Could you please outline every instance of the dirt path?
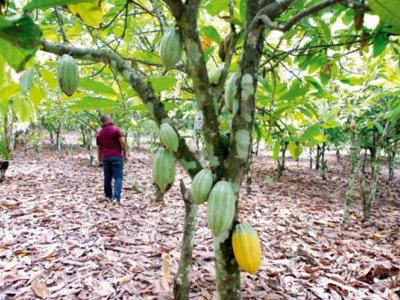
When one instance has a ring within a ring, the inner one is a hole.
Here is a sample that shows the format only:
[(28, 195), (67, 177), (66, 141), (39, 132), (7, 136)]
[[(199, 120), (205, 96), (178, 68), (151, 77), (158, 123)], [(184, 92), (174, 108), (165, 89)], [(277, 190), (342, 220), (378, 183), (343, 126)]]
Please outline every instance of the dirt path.
[[(124, 169), (123, 207), (116, 206), (102, 200), (102, 170), (89, 166), (88, 155), (84, 149), (75, 146), (75, 152), (58, 156), (54, 150), (45, 148), (36, 161), (31, 153), (17, 152), (4, 182), (0, 184), (0, 299), (60, 298), (65, 299), (172, 299), (172, 280), (178, 267), (184, 210), (178, 183), (181, 178), (189, 185), (188, 178), (179, 167), (175, 184), (166, 196), (164, 204), (155, 203), (151, 175), (152, 154), (144, 150), (131, 151), (131, 160)], [(264, 183), (265, 178), (275, 178), (274, 164), (269, 157), (260, 156), (254, 159), (252, 195), (241, 195), (240, 217), (250, 223), (259, 233), (263, 250), (263, 263), (255, 276), (242, 272), (243, 299), (398, 299), (400, 295), (400, 175), (397, 171), (394, 183), (387, 182), (387, 171), (382, 171), (381, 195), (370, 221), (363, 221), (360, 203), (354, 202), (351, 225), (342, 225), (341, 218), (344, 199), (347, 186), (347, 164), (330, 161), (331, 168), (328, 172), (328, 180), (324, 181), (317, 172), (308, 168), (308, 161), (294, 162), (290, 160), (281, 182)], [(216, 299), (211, 232), (206, 226), (205, 207), (201, 206), (199, 210), (190, 299)]]

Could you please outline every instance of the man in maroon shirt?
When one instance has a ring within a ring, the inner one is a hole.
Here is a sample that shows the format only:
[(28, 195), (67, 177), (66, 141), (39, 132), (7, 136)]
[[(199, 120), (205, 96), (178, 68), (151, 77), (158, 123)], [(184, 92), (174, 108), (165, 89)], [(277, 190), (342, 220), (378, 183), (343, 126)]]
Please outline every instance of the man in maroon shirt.
[[(101, 116), (102, 128), (98, 133), (96, 139), (96, 143), (98, 147), (98, 154), (99, 166), (103, 166), (104, 176), (104, 189), (105, 197), (114, 200), (119, 204), (121, 203), (121, 194), (123, 174), (123, 163), (127, 161), (127, 153), (123, 135), (119, 128), (115, 127), (110, 116), (108, 115)], [(112, 191), (112, 178), (114, 178), (114, 195)]]

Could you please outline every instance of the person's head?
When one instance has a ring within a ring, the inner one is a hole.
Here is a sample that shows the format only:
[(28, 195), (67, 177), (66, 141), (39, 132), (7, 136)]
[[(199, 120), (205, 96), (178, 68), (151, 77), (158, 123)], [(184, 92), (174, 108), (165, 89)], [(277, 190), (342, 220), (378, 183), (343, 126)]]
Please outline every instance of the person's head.
[(113, 124), (112, 119), (110, 115), (105, 114), (101, 116), (101, 121), (103, 125), (110, 124), (112, 125)]

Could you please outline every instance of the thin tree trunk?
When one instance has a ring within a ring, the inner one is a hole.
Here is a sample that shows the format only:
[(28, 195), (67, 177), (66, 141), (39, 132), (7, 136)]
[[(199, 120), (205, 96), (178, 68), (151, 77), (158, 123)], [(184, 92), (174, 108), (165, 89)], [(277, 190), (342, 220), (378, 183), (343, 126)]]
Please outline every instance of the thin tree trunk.
[(315, 168), (318, 170), (320, 167), (321, 152), (321, 148), (319, 144), (317, 146), (316, 164)]
[(373, 165), (372, 184), (370, 198), (369, 202), (363, 207), (364, 211), (364, 217), (365, 219), (369, 219), (371, 215), (372, 208), (375, 201), (378, 188), (379, 176), (379, 151), (375, 151), (373, 159)]
[(350, 210), (352, 199), (352, 195), (354, 186), (355, 178), (355, 168), (357, 161), (357, 157), (356, 153), (357, 149), (357, 145), (355, 140), (354, 133), (350, 131), (349, 134), (350, 139), (351, 143), (350, 149), (349, 168), (350, 174), (349, 185), (346, 194), (345, 198), (345, 202), (343, 216), (343, 223), (349, 223), (350, 214)]
[(395, 142), (393, 145), (393, 150), (389, 145), (388, 149), (389, 163), (389, 181), (393, 181), (394, 180), (394, 176), (395, 160), (396, 152), (398, 144), (398, 142)]
[(310, 147), (310, 169), (314, 168), (313, 167), (313, 147)]
[(178, 270), (174, 279), (174, 299), (185, 300), (189, 299), (190, 277), (190, 273), (192, 262), (192, 254), (194, 246), (194, 241), (196, 221), (198, 209), (198, 205), (193, 201), (191, 194), (187, 190), (182, 180), (180, 182), (181, 194), (182, 194), (185, 206), (185, 218), (184, 231), (181, 250), (181, 255)]
[(288, 142), (284, 142), (284, 147), (282, 147), (281, 154), (282, 156), (280, 161), (278, 158), (278, 169), (277, 180), (280, 181), (283, 174), (283, 172), (285, 169), (285, 163), (286, 151), (288, 147)]
[(364, 155), (363, 164), (362, 171), (365, 175), (366, 164), (368, 155), (368, 150), (369, 149), (365, 148)]
[(322, 152), (322, 157), (321, 155), (322, 163), (322, 168), (321, 166), (322, 172), (322, 179), (325, 180), (326, 180), (326, 170), (325, 153), (326, 143), (323, 143)]

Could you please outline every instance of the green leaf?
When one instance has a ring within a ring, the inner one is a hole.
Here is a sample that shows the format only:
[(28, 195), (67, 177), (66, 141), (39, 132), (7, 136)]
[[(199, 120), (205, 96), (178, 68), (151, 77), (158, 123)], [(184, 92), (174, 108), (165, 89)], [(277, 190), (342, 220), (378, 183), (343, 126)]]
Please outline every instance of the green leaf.
[(321, 27), (324, 33), (324, 38), (327, 43), (331, 42), (332, 37), (331, 36), (331, 31), (329, 27), (324, 20), (320, 19), (319, 18), (318, 23)]
[(18, 84), (12, 84), (7, 86), (2, 89), (0, 89), (0, 99), (4, 99), (4, 100), (8, 99), (17, 94), (21, 91), (21, 86)]
[(36, 106), (42, 102), (43, 98), (42, 90), (35, 84), (33, 84), (30, 90), (30, 99), (32, 103)]
[(51, 7), (60, 6), (64, 6), (69, 4), (86, 3), (94, 3), (98, 0), (34, 0), (25, 5), (23, 9), (25, 10), (40, 9), (46, 9)]
[(299, 156), (301, 155), (303, 151), (303, 147), (299, 146), (294, 143), (290, 143), (288, 146), (289, 151), (291, 156), (292, 156), (294, 160), (298, 160)]
[(219, 34), (215, 27), (210, 25), (211, 26), (206, 26), (201, 29), (200, 33), (201, 35), (205, 35), (209, 37), (212, 40), (217, 43), (220, 43), (221, 39)]
[(106, 96), (115, 96), (117, 95), (115, 91), (109, 86), (101, 82), (90, 79), (86, 77), (87, 78), (81, 78), (79, 82), (79, 87), (85, 90), (92, 91), (95, 93), (100, 94)]
[(54, 90), (57, 88), (58, 84), (56, 79), (53, 73), (50, 71), (46, 69), (44, 69), (41, 71), (41, 75), (42, 77), (51, 89)]
[(348, 77), (343, 75), (339, 75), (338, 78), (341, 82), (350, 85), (363, 85), (363, 80), (359, 78), (352, 77)]
[(373, 44), (373, 53), (374, 57), (376, 57), (380, 55), (386, 48), (389, 43), (389, 39), (388, 34), (387, 34), (382, 33), (375, 36)]
[(273, 150), (273, 155), (272, 157), (274, 161), (277, 161), (279, 157), (280, 149), (280, 142), (278, 139), (275, 143)]
[(382, 134), (384, 130), (384, 129), (380, 123), (378, 122), (374, 122), (374, 125), (377, 129), (380, 134)]
[(239, 7), (240, 17), (241, 15), (241, 20), (244, 24), (246, 22), (247, 8), (247, 0), (240, 0)]
[(24, 96), (20, 95), (22, 96), (17, 97), (13, 102), (13, 108), (14, 112), (22, 123), (27, 122), (30, 120), (30, 112), (31, 112), (28, 101), (26, 100)]
[(74, 111), (79, 111), (85, 109), (85, 110), (108, 109), (114, 107), (118, 105), (118, 102), (105, 98), (95, 97), (85, 97), (80, 100), (79, 100), (72, 104), (68, 105), (68, 109), (69, 108)]
[(268, 183), (266, 184), (273, 183), (274, 182), (274, 178), (269, 177), (264, 179), (264, 183)]
[(175, 77), (171, 77), (163, 76), (165, 77), (155, 78), (149, 79), (149, 80), (152, 84), (153, 88), (156, 93), (158, 93), (165, 90), (168, 90), (175, 86), (175, 85), (177, 81)]
[(310, 126), (306, 129), (302, 135), (299, 140), (300, 143), (302, 143), (313, 138), (321, 133), (320, 130), (320, 126), (319, 124), (315, 124), (311, 126)]
[(207, 2), (204, 7), (211, 16), (215, 16), (218, 15), (218, 14), (229, 6), (230, 0), (211, 0)]
[(20, 78), (19, 82), (21, 86), (23, 94), (24, 93), (28, 93), (33, 83), (34, 75), (34, 70), (32, 67), (25, 71), (24, 73)]
[(43, 36), (39, 26), (35, 24), (31, 18), (27, 15), (15, 20), (7, 20), (4, 16), (0, 15), (0, 38), (6, 40), (14, 46), (27, 50), (36, 50), (40, 43), (40, 37)]
[(384, 22), (392, 25), (398, 27), (400, 27), (400, 1), (396, 0), (368, 0), (368, 3), (372, 10), (374, 12), (379, 15), (380, 19)]

